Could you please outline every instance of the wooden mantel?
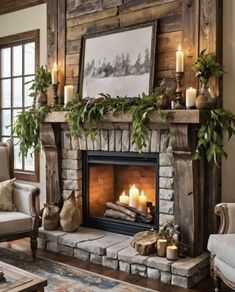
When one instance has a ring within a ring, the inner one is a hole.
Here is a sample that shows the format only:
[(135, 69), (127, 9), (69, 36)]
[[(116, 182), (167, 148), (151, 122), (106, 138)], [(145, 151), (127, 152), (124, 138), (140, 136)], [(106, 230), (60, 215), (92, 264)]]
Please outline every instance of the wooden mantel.
[[(182, 109), (184, 110), (165, 110), (162, 112), (166, 113), (166, 122), (168, 123), (179, 124), (200, 124), (204, 122), (205, 122), (208, 117), (208, 112), (206, 111), (194, 109), (192, 110), (188, 110)], [(122, 114), (115, 116), (110, 112), (111, 113), (106, 114), (105, 119), (104, 117), (104, 122), (123, 123), (131, 123), (132, 121), (132, 117), (130, 113)], [(48, 115), (43, 122), (48, 123), (62, 123), (66, 122), (66, 120), (65, 116), (67, 112), (66, 111), (63, 111), (59, 112), (53, 112)], [(149, 121), (152, 123), (161, 123), (162, 121), (159, 116), (160, 115), (156, 112), (152, 112), (149, 116)]]

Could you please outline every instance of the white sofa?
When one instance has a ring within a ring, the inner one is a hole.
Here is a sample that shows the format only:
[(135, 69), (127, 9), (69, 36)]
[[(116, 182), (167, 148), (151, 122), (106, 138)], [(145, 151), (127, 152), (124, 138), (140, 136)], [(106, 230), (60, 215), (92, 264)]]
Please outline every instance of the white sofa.
[(219, 291), (220, 287), (220, 279), (228, 286), (235, 291), (235, 203), (220, 203), (215, 208), (215, 213), (220, 216), (220, 223), (219, 234), (214, 234), (210, 235), (208, 243), (208, 249), (211, 254), (211, 273), (214, 279), (215, 285), (215, 291)]

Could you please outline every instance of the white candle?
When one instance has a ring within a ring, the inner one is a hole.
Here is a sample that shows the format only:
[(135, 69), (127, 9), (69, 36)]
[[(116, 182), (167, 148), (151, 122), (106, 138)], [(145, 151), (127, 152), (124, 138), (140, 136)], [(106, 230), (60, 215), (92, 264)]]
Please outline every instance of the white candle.
[(137, 189), (135, 185), (134, 185), (130, 188), (129, 193), (129, 206), (137, 209), (138, 208), (139, 192), (138, 187)]
[(181, 51), (181, 47), (179, 44), (178, 51), (176, 53), (176, 72), (184, 72), (184, 54), (182, 50)]
[(195, 105), (196, 96), (197, 92), (196, 89), (195, 89), (191, 87), (187, 89), (186, 92), (186, 108), (189, 108), (187, 109), (194, 107)]
[(125, 191), (123, 191), (121, 195), (119, 197), (119, 202), (123, 203), (127, 205), (129, 204), (129, 196), (125, 194)]
[(57, 84), (58, 83), (57, 80), (57, 66), (56, 62), (55, 62), (52, 69), (52, 75), (51, 73), (52, 77), (52, 84)]
[(64, 103), (65, 105), (69, 102), (73, 101), (74, 97), (74, 86), (72, 85), (66, 85), (64, 88)]
[(146, 212), (147, 210), (147, 197), (144, 193), (142, 189), (141, 195), (139, 197), (138, 206), (138, 210), (142, 212)]
[(171, 246), (167, 246), (167, 248), (166, 255), (167, 259), (171, 260), (175, 260), (177, 259), (177, 255), (178, 249), (175, 245)]
[(167, 244), (168, 244), (166, 239), (159, 239), (157, 242), (157, 255), (161, 257), (165, 257), (166, 256), (166, 252)]

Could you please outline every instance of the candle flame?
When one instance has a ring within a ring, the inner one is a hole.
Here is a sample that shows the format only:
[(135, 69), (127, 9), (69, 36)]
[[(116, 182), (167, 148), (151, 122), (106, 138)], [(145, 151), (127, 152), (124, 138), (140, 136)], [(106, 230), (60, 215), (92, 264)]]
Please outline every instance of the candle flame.
[(179, 43), (178, 47), (178, 51), (181, 51), (181, 45)]
[(143, 189), (141, 192), (141, 196), (145, 196)]
[(124, 190), (121, 195), (122, 196), (126, 196), (125, 191), (126, 190)]

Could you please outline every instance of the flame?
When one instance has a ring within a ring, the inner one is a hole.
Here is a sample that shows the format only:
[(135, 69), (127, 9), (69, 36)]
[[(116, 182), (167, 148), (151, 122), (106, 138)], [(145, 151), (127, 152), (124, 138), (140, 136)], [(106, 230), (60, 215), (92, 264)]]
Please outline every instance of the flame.
[(122, 191), (121, 196), (126, 196), (125, 191), (124, 189), (123, 192)]
[(141, 196), (145, 196), (145, 194), (143, 190), (141, 192)]

